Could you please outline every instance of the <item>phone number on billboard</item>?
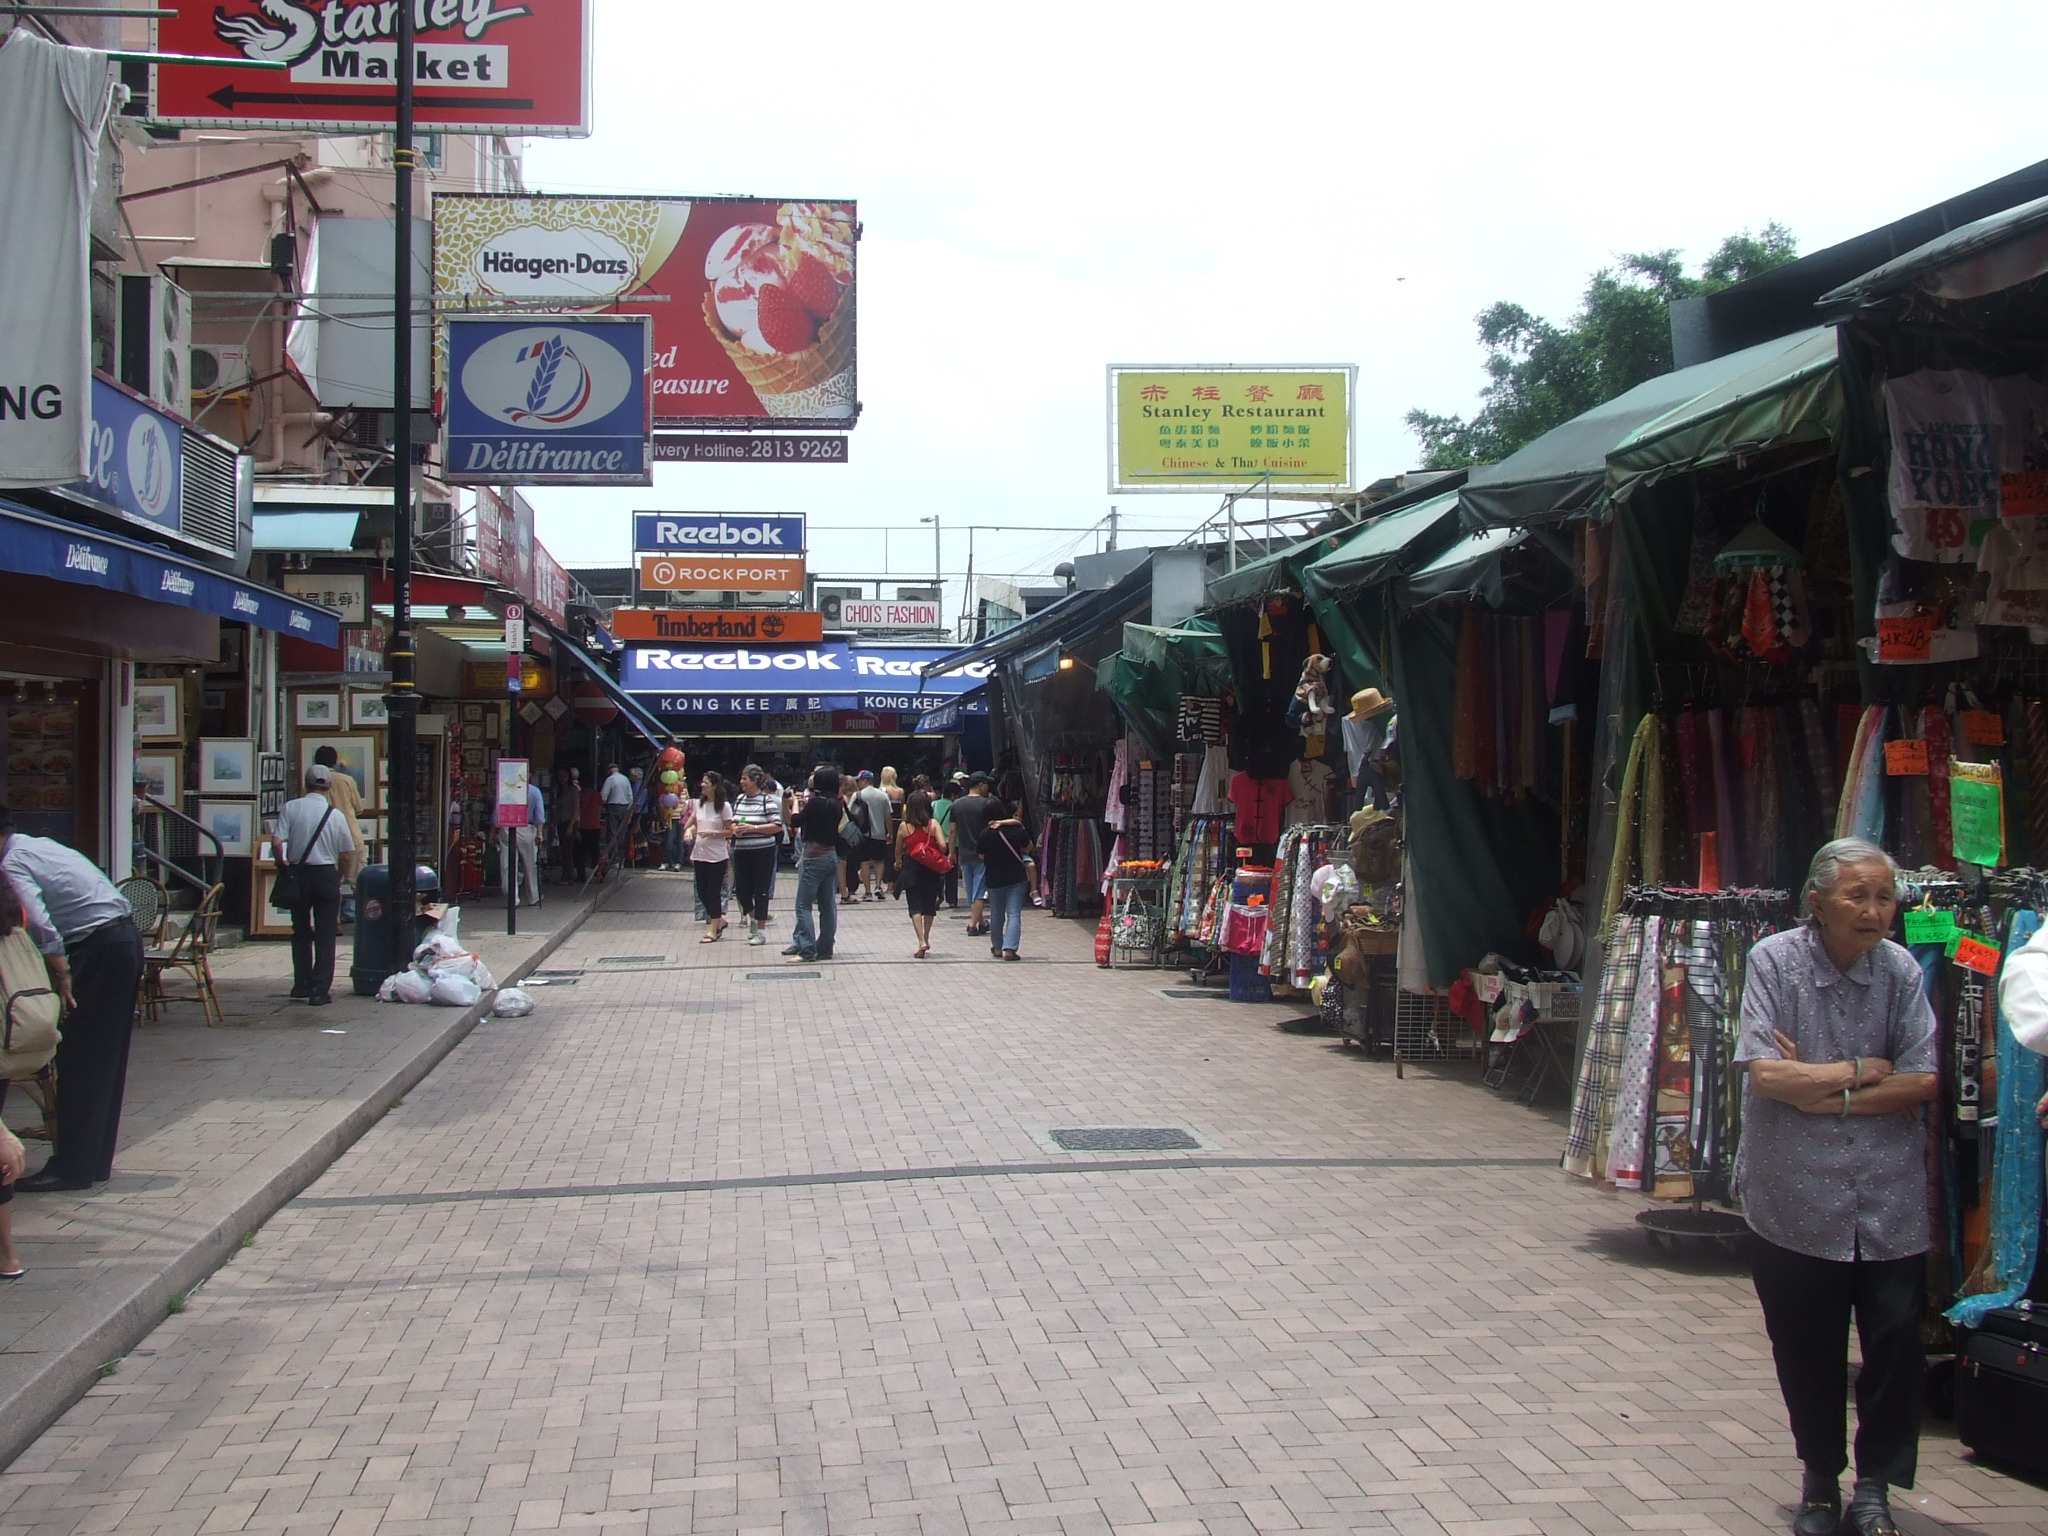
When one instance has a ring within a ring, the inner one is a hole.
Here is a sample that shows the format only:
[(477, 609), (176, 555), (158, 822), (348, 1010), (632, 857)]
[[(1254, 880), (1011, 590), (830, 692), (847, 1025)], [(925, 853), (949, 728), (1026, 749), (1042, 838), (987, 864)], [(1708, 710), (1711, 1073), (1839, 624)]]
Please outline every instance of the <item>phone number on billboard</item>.
[(657, 462), (693, 462), (748, 463), (777, 462), (848, 463), (848, 437), (838, 435), (790, 436), (656, 434), (654, 456)]

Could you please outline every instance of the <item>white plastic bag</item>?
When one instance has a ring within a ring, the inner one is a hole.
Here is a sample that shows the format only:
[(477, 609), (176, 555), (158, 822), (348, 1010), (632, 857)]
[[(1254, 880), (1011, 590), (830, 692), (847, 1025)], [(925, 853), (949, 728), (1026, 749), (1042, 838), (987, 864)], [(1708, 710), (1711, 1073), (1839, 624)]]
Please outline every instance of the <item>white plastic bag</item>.
[(535, 1004), (529, 993), (522, 988), (514, 987), (500, 990), (493, 1004), (493, 1015), (502, 1018), (522, 1018), (532, 1014)]
[(429, 1002), (431, 983), (416, 970), (406, 969), (388, 977), (380, 987), (377, 995), (380, 1001), (416, 1004)]
[(436, 960), (427, 969), (428, 977), (434, 981), (450, 976), (458, 976), (475, 981), (482, 990), (489, 991), (495, 987), (495, 982), (487, 965), (480, 956), (466, 952)]
[(431, 983), (430, 1001), (436, 1005), (452, 1007), (467, 1007), (475, 1005), (481, 999), (482, 991), (473, 980), (459, 976), (446, 976)]
[(437, 924), (437, 932), (448, 939), (456, 948), (460, 948), (459, 924), (462, 910), (460, 906), (449, 906)]
[(416, 948), (412, 957), (413, 964), (424, 972), (440, 961), (464, 954), (458, 942), (437, 931), (427, 935)]

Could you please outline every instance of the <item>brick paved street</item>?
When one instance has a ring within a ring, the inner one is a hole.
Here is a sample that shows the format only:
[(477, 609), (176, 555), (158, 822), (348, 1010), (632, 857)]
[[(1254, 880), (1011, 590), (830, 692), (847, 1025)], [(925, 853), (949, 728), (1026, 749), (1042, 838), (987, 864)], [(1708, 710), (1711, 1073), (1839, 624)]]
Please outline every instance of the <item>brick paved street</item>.
[[(792, 969), (770, 948), (697, 944), (685, 876), (646, 875), (591, 918), (547, 963), (579, 974), (543, 991), (532, 1019), (486, 1023), (0, 1478), (0, 1533), (309, 1533), (690, 1532), (1145, 1533), (1149, 1536), (1307, 1529), (1456, 1533), (1782, 1531), (1795, 1472), (1747, 1279), (1723, 1262), (1678, 1266), (1650, 1252), (1619, 1202), (1556, 1173), (1559, 1115), (1508, 1104), (1460, 1070), (1408, 1074), (1273, 1026), (1295, 1011), (1163, 997), (1185, 974), (1096, 970), (1090, 929), (1028, 914), (1024, 965), (997, 965), (944, 914), (933, 960), (918, 963), (900, 906), (847, 909), (837, 962)], [(1969, 1463), (1937, 1427), (1902, 1517), (1909, 1531), (2048, 1532), (2048, 1493)], [(1199, 1152), (1064, 1153), (1048, 1132), (1087, 1125), (1185, 1126)]]

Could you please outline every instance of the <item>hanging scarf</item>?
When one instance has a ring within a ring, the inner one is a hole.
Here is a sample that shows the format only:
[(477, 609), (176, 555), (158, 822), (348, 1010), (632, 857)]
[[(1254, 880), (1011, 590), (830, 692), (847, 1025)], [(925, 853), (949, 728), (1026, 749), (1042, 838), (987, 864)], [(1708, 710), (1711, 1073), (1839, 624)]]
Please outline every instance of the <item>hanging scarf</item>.
[(1606, 1169), (1607, 1179), (1620, 1188), (1638, 1189), (1642, 1186), (1662, 995), (1662, 918), (1646, 918), (1642, 958), (1631, 1003), (1627, 1041), (1623, 1057)]
[(1834, 774), (1818, 704), (1812, 700), (1802, 700), (1799, 705), (1801, 727), (1805, 742), (1808, 771), (1812, 776), (1821, 825), (1831, 826), (1835, 820), (1839, 798), (1840, 781)]
[(1662, 884), (1663, 872), (1662, 854), (1664, 777), (1660, 723), (1656, 716), (1647, 714), (1639, 721), (1631, 746), (1618, 799), (1615, 842), (1604, 894), (1599, 933), (1608, 934), (1628, 884), (1640, 841), (1643, 884)]
[(1707, 713), (1710, 762), (1716, 811), (1717, 841), (1720, 882), (1723, 888), (1741, 886), (1747, 866), (1741, 827), (1733, 812), (1734, 800), (1731, 788), (1724, 712), (1717, 707)]
[(1929, 704), (1921, 711), (1921, 730), (1928, 747), (1929, 773), (1927, 784), (1928, 816), (1928, 846), (1924, 861), (1952, 873), (1957, 867), (1953, 847), (1950, 795), (1950, 764), (1952, 756), (1952, 741), (1948, 714), (1937, 704)]
[(1455, 778), (1470, 781), (1478, 779), (1480, 770), (1480, 736), (1483, 729), (1490, 729), (1489, 711), (1485, 707), (1484, 675), (1486, 663), (1478, 615), (1468, 608), (1463, 617), (1456, 666), (1456, 693), (1454, 709), (1453, 767)]
[(2023, 758), (2027, 787), (2026, 812), (2031, 855), (2037, 864), (2048, 859), (2048, 712), (2039, 696), (2026, 700)]
[(1606, 1146), (1619, 1081), (1637, 975), (1643, 957), (1644, 919), (1626, 913), (1618, 918), (1604, 957), (1590, 1031), (1574, 1089), (1571, 1121), (1561, 1167), (1570, 1174), (1589, 1179), (1606, 1164)]

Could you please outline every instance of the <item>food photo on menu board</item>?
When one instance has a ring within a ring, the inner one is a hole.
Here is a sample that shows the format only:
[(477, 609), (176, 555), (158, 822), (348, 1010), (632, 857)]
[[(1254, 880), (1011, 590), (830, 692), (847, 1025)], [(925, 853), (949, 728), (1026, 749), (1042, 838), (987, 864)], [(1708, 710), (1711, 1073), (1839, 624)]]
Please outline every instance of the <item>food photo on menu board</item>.
[(852, 201), (621, 198), (444, 193), (435, 199), (434, 278), (437, 294), (467, 307), (498, 300), (544, 310), (635, 312), (634, 298), (646, 296), (655, 334), (654, 415), (657, 425), (765, 418), (844, 429), (858, 413), (855, 359), (855, 250), (859, 226)]
[(0, 765), (4, 765), (4, 779), (0, 779), (0, 802), (7, 805), (20, 832), (69, 843), (73, 840), (78, 760), (78, 705), (72, 699), (0, 704), (0, 721), (4, 721), (4, 737), (0, 737)]

